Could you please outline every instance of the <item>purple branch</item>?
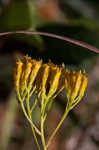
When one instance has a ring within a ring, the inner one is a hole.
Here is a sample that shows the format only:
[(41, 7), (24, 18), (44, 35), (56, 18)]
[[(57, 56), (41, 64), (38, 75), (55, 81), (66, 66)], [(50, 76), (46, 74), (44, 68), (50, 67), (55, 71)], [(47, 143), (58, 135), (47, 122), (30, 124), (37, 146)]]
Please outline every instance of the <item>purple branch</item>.
[(72, 39), (67, 37), (61, 36), (55, 34), (43, 32), (33, 31), (23, 30), (18, 31), (6, 32), (0, 33), (0, 36), (8, 35), (15, 34), (20, 34), (35, 35), (39, 35), (46, 36), (59, 39), (63, 40), (76, 45), (86, 48), (94, 52), (99, 53), (99, 49), (94, 47), (95, 46), (92, 46), (84, 42), (79, 41), (75, 40)]

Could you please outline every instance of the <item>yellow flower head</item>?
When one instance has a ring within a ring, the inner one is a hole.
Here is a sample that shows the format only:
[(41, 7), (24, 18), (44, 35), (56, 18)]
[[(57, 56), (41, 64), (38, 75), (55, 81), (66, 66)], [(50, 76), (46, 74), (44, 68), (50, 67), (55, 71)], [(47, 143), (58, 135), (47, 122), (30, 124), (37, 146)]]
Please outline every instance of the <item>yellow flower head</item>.
[(50, 69), (50, 75), (49, 79), (50, 89), (49, 87), (48, 95), (46, 96), (50, 97), (55, 93), (58, 88), (61, 74), (61, 68), (58, 67), (51, 63), (49, 63)]
[(32, 64), (29, 59), (28, 60), (26, 56), (24, 59), (24, 62), (23, 69), (22, 73), (20, 86), (21, 94), (22, 95), (25, 89), (26, 87), (27, 89), (29, 75), (30, 75), (32, 67)]
[(18, 91), (20, 87), (20, 80), (22, 73), (23, 62), (21, 62), (20, 60), (16, 62), (16, 67), (14, 69), (14, 87), (16, 92), (18, 92)]
[(32, 61), (31, 59), (31, 62), (32, 66), (30, 75), (28, 83), (28, 88), (30, 91), (32, 87), (37, 75), (40, 68), (42, 64), (42, 61), (37, 61), (33, 59)]
[(41, 93), (42, 96), (41, 96), (43, 100), (46, 95), (46, 85), (49, 73), (49, 66), (46, 64), (42, 64), (42, 65), (39, 70), (36, 80), (36, 89), (37, 93)]
[(78, 100), (79, 100), (83, 97), (85, 90), (87, 86), (88, 81), (85, 73), (83, 73), (82, 76), (82, 80), (79, 92)]

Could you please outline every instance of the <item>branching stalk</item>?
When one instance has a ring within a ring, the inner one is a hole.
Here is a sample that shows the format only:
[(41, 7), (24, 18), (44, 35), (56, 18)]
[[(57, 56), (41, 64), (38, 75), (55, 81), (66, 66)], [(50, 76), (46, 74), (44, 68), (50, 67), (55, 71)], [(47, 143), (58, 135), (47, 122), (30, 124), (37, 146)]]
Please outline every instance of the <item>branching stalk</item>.
[(46, 150), (45, 140), (44, 133), (44, 119), (42, 115), (41, 116), (40, 124), (41, 126), (41, 139), (43, 147), (43, 150)]
[(66, 106), (66, 108), (65, 111), (60, 121), (55, 129), (51, 135), (46, 146), (48, 149), (48, 147), (50, 144), (53, 138), (62, 124), (68, 114), (69, 110)]
[(21, 102), (21, 107), (23, 111), (25, 116), (30, 123), (33, 127), (38, 135), (42, 135), (41, 134), (39, 130), (30, 119), (27, 114), (25, 110), (23, 102)]
[[(28, 115), (31, 121), (32, 121), (32, 118), (29, 104), (29, 97), (27, 95), (26, 102)], [(39, 150), (40, 150), (40, 148), (36, 135), (34, 127), (30, 124), (32, 129), (33, 136), (38, 149)]]
[(31, 112), (31, 114), (37, 105), (38, 101), (36, 98), (35, 101), (30, 110)]

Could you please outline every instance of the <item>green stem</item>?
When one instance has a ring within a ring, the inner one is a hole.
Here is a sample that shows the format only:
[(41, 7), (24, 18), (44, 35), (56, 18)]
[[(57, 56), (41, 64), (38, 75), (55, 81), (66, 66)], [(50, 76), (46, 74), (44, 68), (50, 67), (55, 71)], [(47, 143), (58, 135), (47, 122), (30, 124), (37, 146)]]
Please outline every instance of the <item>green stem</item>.
[[(43, 101), (45, 101), (43, 105), (43, 111), (44, 111), (47, 105), (48, 104), (48, 110), (46, 111), (49, 111), (52, 105), (53, 101), (56, 97), (62, 90), (64, 87), (62, 87), (56, 94), (54, 93), (52, 97), (52, 95), (50, 96), (46, 96), (46, 99)], [(49, 105), (48, 103), (49, 102)]]
[(60, 127), (68, 114), (69, 110), (67, 106), (65, 110), (65, 111), (61, 119), (56, 128), (51, 135), (49, 139), (47, 144), (46, 145), (47, 148), (50, 144), (53, 138)]
[(31, 93), (29, 95), (31, 98), (31, 96), (34, 92), (35, 91), (35, 87), (33, 88), (31, 92), (30, 92), (31, 88), (28, 88), (26, 83), (25, 82), (25, 87), (26, 89), (22, 99), (23, 103), (25, 99), (25, 98), (28, 93)]
[(42, 113), (41, 111), (42, 115), (44, 115), (46, 106), (49, 100), (50, 99), (46, 97), (44, 100), (44, 102), (42, 106)]
[(45, 108), (43, 107), (44, 105), (45, 98), (44, 100), (42, 97), (41, 102), (40, 115), (40, 122), (41, 134), (41, 138), (43, 149), (44, 150), (46, 150), (46, 147), (44, 133), (44, 124), (45, 120), (44, 122), (44, 116)]
[[(36, 135), (34, 128), (30, 123), (32, 131), (35, 142), (37, 146), (38, 150), (40, 150), (40, 148)], [(28, 115), (31, 121), (32, 121), (32, 118), (29, 104), (29, 97), (26, 98), (26, 103)]]
[(21, 107), (23, 111), (25, 116), (30, 123), (38, 134), (41, 135), (41, 133), (33, 123), (28, 116), (25, 110), (23, 102), (21, 102)]
[(30, 110), (31, 112), (32, 113), (37, 104), (38, 100), (37, 102), (37, 99), (36, 99)]
[[(24, 108), (24, 105), (23, 103), (25, 98), (24, 96), (22, 100), (21, 96), (20, 95), (19, 89), (17, 93), (21, 105), (21, 107), (26, 118), (26, 117), (30, 124), (31, 124), (31, 125), (40, 136), (41, 133), (40, 132), (39, 129), (34, 125), (34, 123), (31, 121), (31, 119), (28, 117), (28, 114), (26, 112), (25, 108)], [(26, 91), (25, 94), (30, 94), (28, 93), (28, 89), (26, 88)], [(29, 106), (27, 106), (29, 110), (30, 109)], [(29, 96), (30, 97), (30, 95)], [(27, 87), (27, 86), (26, 86)], [(26, 96), (26, 95), (25, 95)], [(31, 110), (30, 111), (31, 111)]]
[(44, 150), (46, 150), (45, 140), (44, 135), (44, 119), (41, 113), (40, 127), (41, 125), (41, 139), (43, 147)]

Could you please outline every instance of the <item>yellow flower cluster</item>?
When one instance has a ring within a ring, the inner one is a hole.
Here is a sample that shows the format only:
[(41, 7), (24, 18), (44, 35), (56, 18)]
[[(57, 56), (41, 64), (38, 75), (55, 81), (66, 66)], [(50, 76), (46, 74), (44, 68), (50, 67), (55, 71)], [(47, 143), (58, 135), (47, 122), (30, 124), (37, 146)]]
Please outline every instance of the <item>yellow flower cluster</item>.
[(65, 90), (66, 88), (67, 101), (68, 107), (71, 107), (71, 109), (81, 100), (84, 94), (87, 84), (88, 81), (87, 80), (86, 74), (85, 73), (81, 73), (81, 71), (78, 72), (66, 70), (65, 73)]
[[(40, 150), (39, 142), (38, 141), (36, 136), (36, 132), (41, 138), (42, 144), (45, 150), (48, 147), (56, 133), (71, 109), (76, 105), (77, 105), (83, 96), (87, 85), (87, 79), (86, 74), (81, 72), (82, 71), (71, 71), (67, 69), (65, 69), (64, 65), (60, 66), (54, 65), (54, 64), (50, 62), (45, 64), (41, 61), (34, 60), (27, 56), (25, 56), (22, 60), (18, 60), (14, 69), (14, 87), (19, 101), (22, 109), (26, 118), (27, 118), (31, 126), (34, 138), (34, 139), (39, 150)], [(65, 111), (60, 121), (55, 129), (52, 133), (46, 145), (46, 142), (44, 134), (44, 126), (47, 116), (47, 114), (52, 106), (53, 100), (65, 87), (66, 92), (67, 102), (66, 106)], [(32, 119), (32, 113), (37, 105), (40, 109), (40, 129), (35, 125)], [(35, 99), (31, 102), (33, 102), (31, 105), (30, 100), (31, 94), (35, 94)]]
[(28, 93), (30, 95), (34, 92), (37, 97), (41, 99), (41, 100), (43, 104), (44, 99), (47, 99), (47, 104), (48, 100), (54, 98), (64, 87), (66, 90), (67, 102), (68, 106), (72, 108), (73, 107), (80, 101), (84, 94), (87, 84), (87, 78), (85, 73), (81, 73), (81, 70), (80, 72), (72, 71), (65, 69), (63, 65), (61, 66), (57, 66), (50, 62), (46, 64), (42, 63), (42, 61), (37, 61), (27, 56), (25, 56), (23, 60), (19, 60), (16, 62), (16, 66), (14, 70), (14, 84), (15, 90), (20, 101), (24, 101), (25, 97)]

